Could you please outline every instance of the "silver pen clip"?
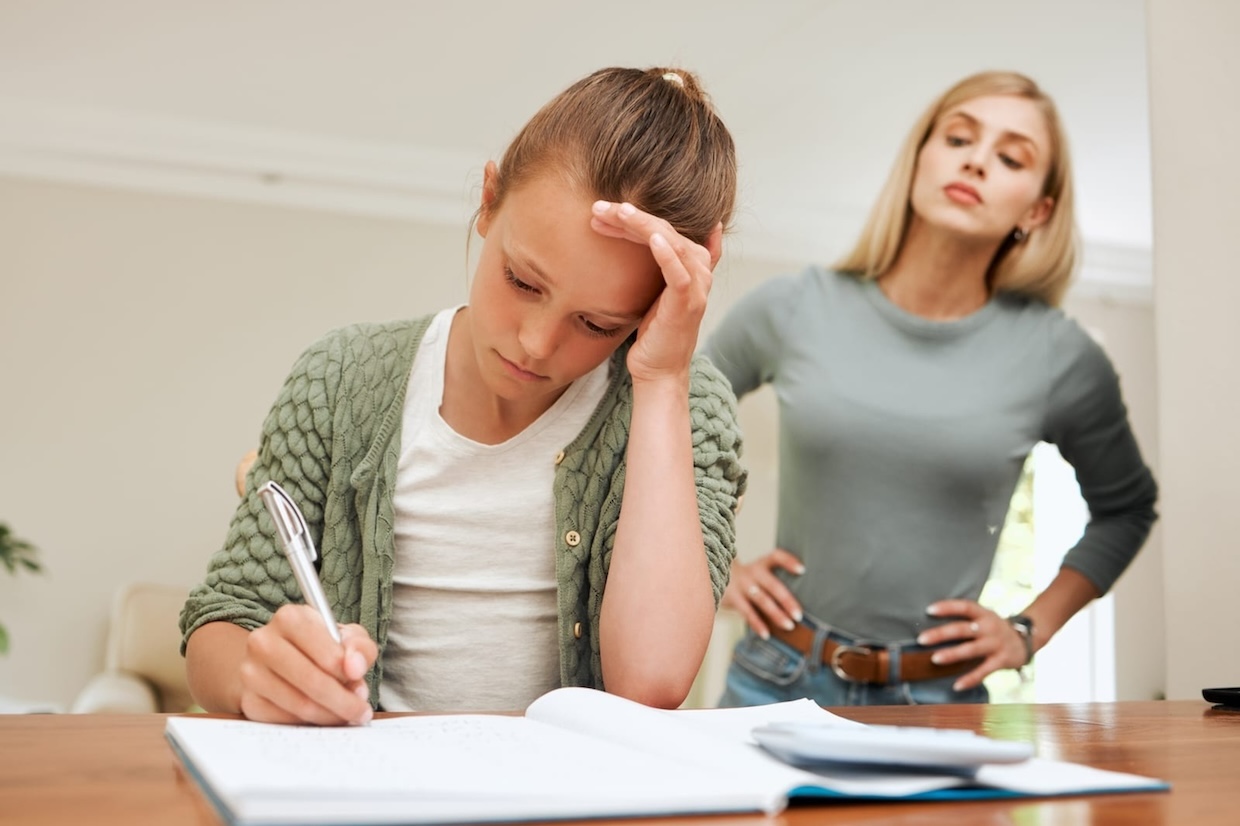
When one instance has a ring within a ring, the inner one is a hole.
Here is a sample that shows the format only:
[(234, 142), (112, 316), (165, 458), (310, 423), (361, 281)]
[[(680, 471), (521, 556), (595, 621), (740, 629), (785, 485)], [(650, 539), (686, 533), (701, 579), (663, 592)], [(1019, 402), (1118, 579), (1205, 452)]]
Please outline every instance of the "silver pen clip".
[(317, 554), (304, 517), (294, 501), (279, 485), (272, 481), (267, 481), (257, 491), (273, 520), (282, 545), (305, 601), (319, 612), (331, 636), (337, 643), (341, 642), (338, 626), (313, 566)]

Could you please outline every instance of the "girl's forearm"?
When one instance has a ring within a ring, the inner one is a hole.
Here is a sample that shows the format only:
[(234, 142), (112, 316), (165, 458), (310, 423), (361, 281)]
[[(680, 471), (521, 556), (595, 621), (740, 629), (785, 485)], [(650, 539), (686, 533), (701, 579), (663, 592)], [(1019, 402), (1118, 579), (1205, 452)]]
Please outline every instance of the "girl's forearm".
[(209, 712), (240, 713), (240, 667), (249, 633), (246, 629), (232, 623), (220, 621), (208, 623), (196, 629), (189, 639), (186, 648), (186, 673), (191, 694), (196, 702)]
[(697, 673), (711, 635), (715, 608), (698, 509), (688, 395), (688, 376), (679, 379), (634, 384), (634, 401), (627, 452), (624, 498), (602, 606), (600, 647), (606, 690), (655, 706), (676, 707), (683, 701)]

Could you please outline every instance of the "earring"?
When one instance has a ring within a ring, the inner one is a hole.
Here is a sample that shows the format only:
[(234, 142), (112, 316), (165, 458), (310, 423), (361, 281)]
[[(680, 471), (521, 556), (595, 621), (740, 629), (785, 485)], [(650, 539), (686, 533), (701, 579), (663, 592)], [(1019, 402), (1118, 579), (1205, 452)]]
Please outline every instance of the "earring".
[(1028, 237), (1028, 233), (1023, 228), (1018, 226), (1012, 231), (1012, 238), (1015, 243), (1021, 243)]

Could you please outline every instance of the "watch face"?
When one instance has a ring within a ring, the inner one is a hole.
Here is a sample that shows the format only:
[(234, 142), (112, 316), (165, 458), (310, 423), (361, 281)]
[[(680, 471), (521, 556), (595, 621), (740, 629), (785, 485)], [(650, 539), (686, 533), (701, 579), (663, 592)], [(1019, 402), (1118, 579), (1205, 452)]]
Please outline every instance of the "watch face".
[(1033, 622), (1029, 617), (1022, 615), (1016, 615), (1008, 618), (1008, 622), (1018, 629), (1021, 633), (1028, 634), (1032, 633)]

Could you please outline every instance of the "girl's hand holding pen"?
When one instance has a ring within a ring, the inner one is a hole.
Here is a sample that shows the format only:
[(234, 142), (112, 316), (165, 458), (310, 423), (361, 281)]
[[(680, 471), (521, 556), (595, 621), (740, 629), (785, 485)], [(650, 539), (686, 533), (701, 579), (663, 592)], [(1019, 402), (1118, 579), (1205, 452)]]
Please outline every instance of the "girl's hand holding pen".
[(330, 636), (319, 614), (307, 605), (287, 604), (278, 609), (269, 623), (249, 633), (240, 670), (242, 713), (251, 720), (285, 724), (306, 723), (318, 725), (359, 725), (368, 723), (373, 715), (365, 676), (378, 657), (377, 646), (362, 627), (356, 624), (339, 626), (342, 641), (338, 645)]
[(270, 479), (257, 490), (268, 511), (295, 578), (308, 605), (286, 605), (277, 610), (270, 623), (248, 634), (240, 670), (242, 713), (249, 719), (273, 722), (331, 725), (368, 723), (373, 714), (364, 677), (377, 657), (377, 647), (360, 625), (338, 626), (313, 566), (317, 552), (305, 519), (294, 499), (280, 486)]

